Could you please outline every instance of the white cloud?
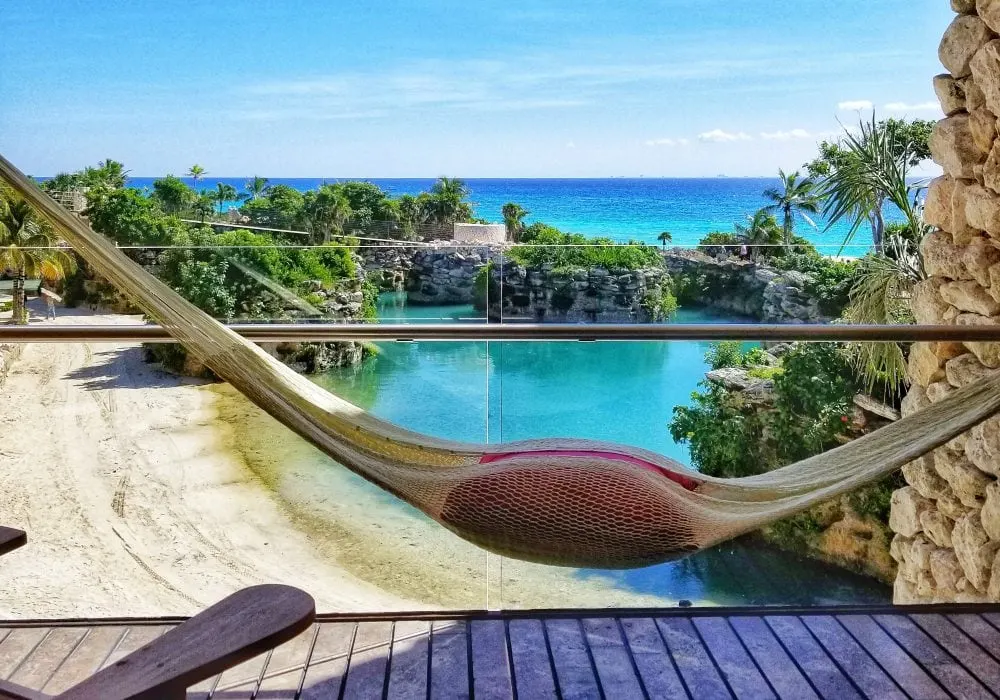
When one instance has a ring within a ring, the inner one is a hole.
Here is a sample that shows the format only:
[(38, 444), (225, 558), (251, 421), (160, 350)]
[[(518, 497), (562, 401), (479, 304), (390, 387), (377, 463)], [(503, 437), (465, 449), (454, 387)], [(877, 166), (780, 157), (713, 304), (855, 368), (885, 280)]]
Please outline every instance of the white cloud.
[(930, 101), (921, 103), (911, 104), (903, 102), (894, 102), (884, 105), (884, 110), (892, 112), (936, 112), (940, 111), (940, 106), (938, 102), (934, 101)]
[(720, 129), (714, 129), (714, 130), (702, 133), (697, 136), (699, 141), (706, 142), (722, 143), (740, 141), (749, 141), (753, 138), (748, 134), (742, 131), (734, 133), (724, 131)]
[(565, 147), (569, 149), (575, 149), (576, 145), (574, 141), (570, 141), (568, 142), (567, 142)]
[(662, 146), (667, 147), (684, 146), (690, 143), (688, 139), (684, 138), (674, 139), (676, 138), (659, 138), (645, 141), (645, 145), (652, 147)]
[(845, 111), (865, 111), (872, 110), (874, 106), (873, 102), (866, 100), (856, 100), (852, 101), (843, 101), (838, 104), (838, 110)]
[(765, 140), (769, 140), (786, 141), (798, 139), (808, 139), (813, 136), (805, 129), (797, 128), (789, 131), (763, 132), (759, 135)]

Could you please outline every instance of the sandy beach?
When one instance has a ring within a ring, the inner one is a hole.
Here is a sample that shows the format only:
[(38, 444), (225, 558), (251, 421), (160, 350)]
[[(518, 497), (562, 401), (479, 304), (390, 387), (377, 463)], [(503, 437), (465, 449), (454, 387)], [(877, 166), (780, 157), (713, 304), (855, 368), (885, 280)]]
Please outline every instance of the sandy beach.
[[(0, 616), (12, 618), (189, 614), (239, 588), (261, 582), (283, 582), (306, 588), (323, 611), (364, 611), (398, 609), (633, 605), (666, 604), (662, 598), (613, 590), (613, 583), (600, 577), (584, 578), (574, 571), (500, 559), (464, 541), (330, 461), (225, 385), (177, 377), (143, 361), (141, 347), (133, 344), (26, 344), (0, 391), (0, 523), (27, 530), (30, 544), (0, 560)], [(62, 309), (56, 324), (139, 324), (140, 317), (96, 314)]]
[[(169, 375), (144, 362), (140, 346), (113, 344), (26, 344), (0, 392), (0, 522), (27, 530), (30, 544), (0, 559), (0, 616), (16, 618), (63, 616), (189, 614), (243, 586), (264, 582), (307, 583), (321, 610), (336, 610), (413, 607), (413, 602), (379, 591), (319, 556), (311, 538), (292, 525), (280, 504), (257, 480), (233, 450), (231, 433), (217, 418), (211, 386)], [(139, 317), (88, 314), (76, 309), (62, 311), (57, 323), (139, 323)]]

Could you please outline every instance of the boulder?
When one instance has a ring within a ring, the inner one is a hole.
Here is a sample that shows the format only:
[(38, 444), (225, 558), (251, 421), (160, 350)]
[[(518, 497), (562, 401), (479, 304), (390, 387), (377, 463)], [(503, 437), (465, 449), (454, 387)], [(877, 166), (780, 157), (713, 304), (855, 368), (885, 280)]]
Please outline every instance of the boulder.
[(890, 556), (898, 563), (902, 563), (906, 559), (909, 548), (912, 544), (912, 539), (896, 533), (891, 540), (889, 550)]
[(951, 6), (954, 12), (961, 14), (970, 14), (976, 12), (976, 0), (951, 0)]
[(934, 458), (932, 454), (928, 454), (903, 466), (902, 471), (907, 483), (911, 486), (924, 498), (932, 500), (945, 490), (947, 483), (940, 476), (934, 468)]
[(974, 512), (964, 516), (958, 520), (952, 532), (954, 551), (966, 578), (973, 587), (981, 592), (985, 590), (989, 582), (995, 557), (1000, 546), (1000, 542), (991, 542), (981, 524), (978, 512)]
[(924, 533), (929, 540), (939, 547), (952, 547), (952, 540), (951, 535), (954, 524), (951, 520), (938, 511), (925, 511), (920, 517), (920, 520)]
[(986, 95), (971, 76), (957, 81), (959, 85), (965, 94), (967, 111), (973, 111), (981, 107), (986, 105)]
[(966, 99), (964, 89), (961, 83), (949, 74), (941, 74), (934, 77), (933, 82), (934, 90), (942, 109), (946, 116), (950, 116), (954, 114), (965, 110), (966, 106)]
[(981, 234), (981, 230), (972, 225), (967, 218), (967, 207), (969, 188), (975, 186), (980, 186), (973, 180), (955, 180), (953, 189), (951, 213), (952, 213), (951, 228), (946, 229), (952, 234), (953, 242), (960, 245), (968, 244), (972, 238)]
[[(950, 235), (943, 231), (933, 231), (925, 236), (921, 242), (921, 251), (926, 272), (930, 277), (942, 277), (954, 280), (971, 279), (971, 274), (965, 269), (963, 258), (965, 248), (954, 244)], [(997, 210), (1000, 216), (1000, 205)], [(1000, 217), (996, 223), (1000, 224)]]
[(907, 537), (912, 537), (923, 531), (920, 522), (920, 517), (922, 513), (933, 510), (934, 505), (932, 501), (923, 497), (912, 487), (905, 487), (894, 492), (891, 496), (889, 526), (892, 531)]
[(973, 140), (970, 125), (970, 116), (966, 113), (959, 113), (939, 121), (935, 126), (930, 139), (930, 148), (934, 161), (943, 167), (946, 173), (954, 178), (975, 179), (973, 165), (985, 163), (988, 154), (981, 151)]
[(944, 283), (940, 288), (940, 293), (943, 300), (962, 311), (988, 316), (1000, 315), (1000, 304), (977, 282), (973, 280), (964, 280)]
[(928, 187), (924, 206), (923, 215), (924, 220), (928, 225), (940, 228), (950, 232), (953, 228), (954, 212), (953, 205), (955, 185), (956, 180), (946, 174), (931, 181)]
[[(1000, 343), (970, 341), (965, 343), (966, 347), (975, 354), (981, 363), (991, 368), (1000, 368)], [(997, 325), (1000, 321), (1000, 316), (984, 316), (973, 313), (960, 313), (955, 319), (955, 324), (966, 326)]]
[(911, 386), (907, 394), (901, 401), (901, 415), (905, 417), (914, 413), (931, 404), (926, 394), (926, 389), (918, 384), (914, 383)]
[[(959, 78), (967, 76), (974, 71), (971, 65), (974, 58), (993, 37), (992, 33), (986, 23), (975, 15), (959, 15), (946, 30), (939, 46), (939, 58), (942, 64), (954, 77)], [(979, 76), (983, 70), (976, 74), (976, 80), (982, 84)]]
[(913, 288), (910, 305), (917, 323), (923, 325), (936, 325), (944, 323), (944, 315), (950, 305), (942, 299), (939, 289), (946, 281), (939, 277), (931, 277), (916, 284)]
[(911, 348), (908, 363), (908, 375), (911, 380), (924, 387), (945, 378), (943, 364), (934, 352), (930, 342), (914, 343)]
[(985, 532), (989, 535), (992, 540), (1000, 541), (1000, 483), (993, 479), (986, 489), (985, 496), (985, 500), (980, 515), (981, 523)]
[(937, 509), (943, 514), (952, 520), (956, 521), (974, 510), (965, 506), (954, 494), (950, 486), (940, 493), (936, 501)]
[(1000, 152), (994, 153), (994, 145), (997, 135), (997, 117), (985, 106), (969, 113), (969, 129), (973, 142), (980, 153), (988, 156), (985, 162), (985, 174), (987, 181), (987, 186), (997, 191), (991, 182), (995, 183), (998, 178), (990, 174), (996, 174), (997, 167), (991, 164), (991, 158), (1000, 158)]
[(963, 453), (958, 453), (945, 449), (937, 449), (934, 454), (934, 461), (935, 469), (942, 478), (947, 481), (956, 497), (967, 507), (978, 510), (983, 504), (987, 488), (994, 480), (975, 466)]
[(986, 593), (987, 602), (994, 603), (1000, 599), (1000, 551), (995, 556), (991, 571), (990, 582), (989, 582)]
[[(1000, 41), (993, 40), (982, 46), (970, 62), (970, 67), (975, 85), (982, 91), (986, 105), (996, 114), (1000, 111)], [(967, 110), (969, 108), (968, 91), (967, 93)]]
[(965, 202), (965, 215), (967, 223), (973, 228), (990, 233), (990, 235), (1000, 237), (1000, 199), (980, 184), (966, 186), (963, 190), (963, 194)]
[[(996, 31), (1000, 28), (1000, 0), (976, 0), (975, 5), (975, 10), (979, 17), (991, 30)], [(958, 3), (964, 8), (967, 2)]]
[(969, 237), (965, 244), (965, 249), (962, 256), (962, 263), (966, 272), (973, 279), (982, 287), (991, 288), (992, 278), (990, 269), (1000, 263), (1000, 249), (997, 241), (978, 234)]
[(933, 382), (927, 386), (927, 397), (932, 404), (940, 401), (955, 389), (945, 380)]
[(936, 547), (921, 534), (914, 538), (907, 551), (904, 560), (899, 567), (899, 573), (912, 582), (918, 582), (922, 573), (929, 572), (930, 564), (930, 557)]
[(1000, 416), (994, 416), (979, 424), (969, 431), (965, 446), (965, 453), (970, 462), (982, 471), (993, 476), (1000, 476)]
[[(995, 193), (1000, 193), (1000, 148), (992, 148), (983, 164), (982, 175), (982, 182), (986, 188)], [(972, 131), (972, 120), (970, 117), (970, 134)], [(985, 111), (985, 108), (979, 111)], [(976, 139), (973, 139), (974, 144)]]
[(967, 353), (946, 361), (945, 367), (946, 377), (951, 386), (958, 388), (968, 385), (992, 373), (990, 369), (981, 364), (972, 353)]
[(937, 549), (929, 555), (929, 564), (930, 572), (938, 590), (939, 594), (950, 595), (957, 593), (957, 585), (959, 580), (964, 577), (964, 572), (953, 550), (949, 549)]

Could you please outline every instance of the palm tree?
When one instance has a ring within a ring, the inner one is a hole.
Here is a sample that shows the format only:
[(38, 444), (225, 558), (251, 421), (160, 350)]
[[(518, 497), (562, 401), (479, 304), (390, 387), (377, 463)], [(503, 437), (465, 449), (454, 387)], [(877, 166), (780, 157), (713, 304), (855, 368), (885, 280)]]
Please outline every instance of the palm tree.
[(86, 167), (81, 176), (82, 183), (88, 188), (98, 190), (105, 189), (120, 189), (126, 186), (129, 172), (122, 163), (111, 159), (107, 159), (98, 163), (98, 167)]
[(672, 242), (672, 233), (668, 231), (663, 231), (657, 236), (657, 240), (661, 242), (663, 249), (665, 250), (668, 243)]
[(430, 194), (425, 203), (425, 210), (431, 220), (440, 227), (446, 227), (460, 221), (464, 221), (472, 218), (472, 207), (466, 200), (470, 192), (464, 181), (456, 178), (440, 177), (432, 187)]
[(196, 187), (199, 180), (203, 178), (207, 173), (205, 169), (201, 166), (197, 164), (193, 164), (189, 169), (187, 175), (193, 179)]
[(202, 191), (192, 205), (192, 210), (200, 219), (201, 223), (205, 223), (206, 218), (213, 213), (215, 204), (215, 198), (214, 194), (207, 191)]
[(312, 233), (320, 233), (322, 242), (329, 242), (333, 234), (342, 232), (344, 225), (350, 218), (353, 213), (348, 199), (337, 185), (324, 184), (319, 187), (306, 202), (304, 209), (308, 225)]
[(798, 171), (787, 175), (783, 170), (778, 170), (781, 181), (781, 188), (770, 188), (764, 192), (764, 197), (772, 203), (764, 208), (768, 212), (774, 214), (780, 213), (783, 218), (783, 226), (784, 242), (786, 246), (790, 246), (794, 232), (794, 221), (796, 214), (802, 216), (811, 226), (815, 227), (814, 223), (805, 213), (818, 213), (820, 209), (820, 201), (816, 191), (816, 183), (808, 177), (803, 178)]
[(268, 188), (269, 179), (257, 176), (254, 176), (245, 183), (247, 198), (252, 201), (256, 201), (265, 193)]
[(523, 219), (531, 213), (515, 202), (508, 202), (502, 206), (502, 214), (506, 228), (507, 236), (508, 240), (515, 242), (519, 241), (521, 233), (524, 227)]
[(759, 210), (752, 215), (747, 215), (745, 224), (738, 224), (734, 226), (735, 232), (743, 244), (749, 248), (751, 257), (756, 258), (760, 247), (780, 244), (783, 239), (783, 233), (774, 215), (765, 208)]
[(54, 232), (26, 201), (9, 193), (0, 191), (0, 270), (11, 270), (15, 276), (13, 295), (13, 324), (27, 324), (24, 283), (27, 276), (40, 278), (53, 282), (60, 280), (75, 267), (74, 260), (66, 251), (55, 249), (57, 238)]
[(238, 194), (235, 188), (231, 185), (219, 182), (216, 190), (213, 194), (213, 197), (218, 206), (218, 210), (220, 214), (224, 213), (224, 206), (226, 202), (236, 201), (238, 198)]

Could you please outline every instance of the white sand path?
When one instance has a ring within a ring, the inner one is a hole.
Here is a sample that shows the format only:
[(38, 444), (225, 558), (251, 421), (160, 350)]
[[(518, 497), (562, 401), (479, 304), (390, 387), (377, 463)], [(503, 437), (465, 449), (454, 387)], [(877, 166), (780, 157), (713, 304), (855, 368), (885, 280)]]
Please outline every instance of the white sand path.
[[(179, 379), (143, 362), (138, 344), (27, 344), (0, 391), (0, 523), (27, 530), (30, 544), (0, 559), (0, 618), (189, 614), (239, 588), (266, 581), (303, 585), (313, 594), (321, 611), (425, 607), (383, 592), (349, 574), (319, 554), (310, 536), (293, 526), (278, 500), (257, 480), (231, 447), (232, 433), (216, 419), (214, 392), (199, 382)], [(119, 324), (140, 322), (138, 317), (91, 314), (81, 310), (61, 310), (57, 323)]]

